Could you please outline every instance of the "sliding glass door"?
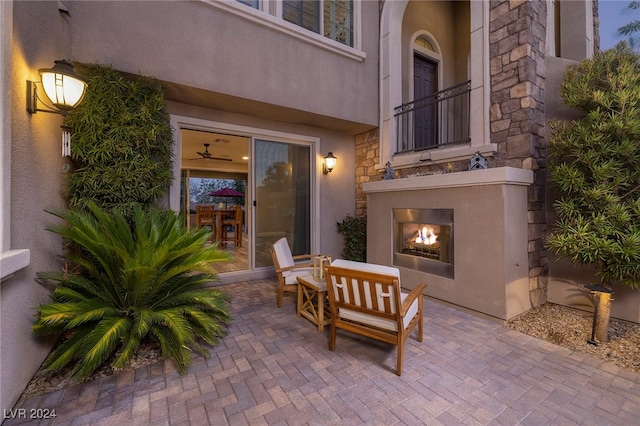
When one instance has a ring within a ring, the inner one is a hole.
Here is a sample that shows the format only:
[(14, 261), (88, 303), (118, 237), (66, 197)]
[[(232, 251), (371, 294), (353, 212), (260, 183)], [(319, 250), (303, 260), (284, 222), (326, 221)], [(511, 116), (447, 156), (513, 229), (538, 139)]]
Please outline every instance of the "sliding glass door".
[(311, 244), (311, 146), (303, 145), (255, 139), (254, 185), (255, 203), (255, 267), (273, 266), (269, 248), (278, 238), (286, 237), (294, 255), (309, 253)]
[[(186, 225), (196, 227), (196, 206), (201, 205), (241, 205), (243, 211), (242, 244), (228, 243), (219, 247), (231, 254), (231, 260), (214, 264), (222, 283), (263, 278), (272, 271), (273, 265), (270, 248), (274, 242), (283, 237), (287, 238), (294, 255), (310, 253), (315, 240), (313, 236), (315, 212), (314, 192), (315, 184), (312, 180), (314, 148), (318, 140), (309, 136), (267, 131), (262, 129), (225, 125), (188, 118), (174, 118), (174, 127), (181, 129), (178, 133), (180, 168), (177, 172), (170, 200), (172, 207), (184, 213)], [(243, 193), (244, 197), (232, 197), (220, 198), (211, 194), (222, 187), (228, 187)], [(242, 183), (242, 188), (236, 187), (238, 182)]]

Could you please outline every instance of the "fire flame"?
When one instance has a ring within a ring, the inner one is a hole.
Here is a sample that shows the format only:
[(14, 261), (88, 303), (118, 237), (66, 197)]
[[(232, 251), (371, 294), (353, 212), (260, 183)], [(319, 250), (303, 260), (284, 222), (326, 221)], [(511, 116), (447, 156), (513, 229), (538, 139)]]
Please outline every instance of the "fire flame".
[(418, 235), (415, 240), (416, 243), (424, 244), (429, 245), (435, 244), (437, 240), (437, 236), (434, 232), (434, 229), (426, 226), (421, 229), (423, 230), (418, 230)]

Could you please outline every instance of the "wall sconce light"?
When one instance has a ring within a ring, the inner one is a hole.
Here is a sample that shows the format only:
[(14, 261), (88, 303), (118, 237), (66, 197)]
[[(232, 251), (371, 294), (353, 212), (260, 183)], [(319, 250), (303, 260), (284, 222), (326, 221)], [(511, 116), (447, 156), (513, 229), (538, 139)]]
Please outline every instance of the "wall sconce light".
[(323, 174), (327, 174), (331, 172), (334, 168), (336, 164), (337, 160), (337, 158), (332, 154), (334, 153), (330, 152), (324, 157), (323, 170)]
[[(57, 60), (54, 67), (50, 69), (40, 69), (39, 71), (41, 82), (27, 81), (27, 109), (29, 113), (34, 114), (38, 111), (52, 113), (65, 114), (78, 105), (83, 98), (88, 84), (76, 74), (71, 63), (64, 60)], [(45, 103), (43, 98), (38, 95), (38, 85), (42, 88), (47, 98), (54, 107), (51, 107)], [(38, 108), (38, 101), (44, 105), (48, 109), (42, 109)]]

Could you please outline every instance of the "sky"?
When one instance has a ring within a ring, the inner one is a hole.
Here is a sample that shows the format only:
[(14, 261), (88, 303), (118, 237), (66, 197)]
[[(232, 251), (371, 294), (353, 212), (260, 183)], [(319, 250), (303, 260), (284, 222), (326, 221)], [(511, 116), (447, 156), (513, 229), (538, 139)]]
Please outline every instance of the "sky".
[(600, 33), (601, 40), (600, 49), (605, 50), (611, 48), (620, 41), (625, 40), (625, 37), (617, 35), (618, 28), (635, 20), (640, 20), (640, 10), (632, 10), (628, 8), (630, 0), (599, 0)]

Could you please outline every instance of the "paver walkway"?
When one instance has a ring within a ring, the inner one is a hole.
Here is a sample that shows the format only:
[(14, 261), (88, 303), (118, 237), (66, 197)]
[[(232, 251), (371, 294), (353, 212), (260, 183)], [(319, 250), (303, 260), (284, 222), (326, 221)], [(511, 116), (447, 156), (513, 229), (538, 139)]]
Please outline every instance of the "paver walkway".
[(627, 425), (640, 423), (640, 375), (511, 330), (500, 325), (430, 301), (425, 302), (425, 337), (421, 344), (412, 337), (406, 344), (404, 375), (398, 378), (394, 373), (396, 350), (393, 346), (339, 332), (335, 353), (327, 349), (328, 328), (321, 334), (306, 319), (296, 317), (294, 297), (286, 297), (283, 308), (276, 308), (275, 280), (260, 280), (221, 287), (231, 296), (233, 321), (228, 334), (207, 360), (197, 356), (187, 375), (180, 376), (170, 362), (156, 364), (21, 401), (15, 408), (25, 408), (28, 416), (37, 409), (57, 411), (54, 420), (8, 420), (3, 424), (112, 425), (227, 425), (260, 424), (271, 425), (400, 425), (463, 425)]

